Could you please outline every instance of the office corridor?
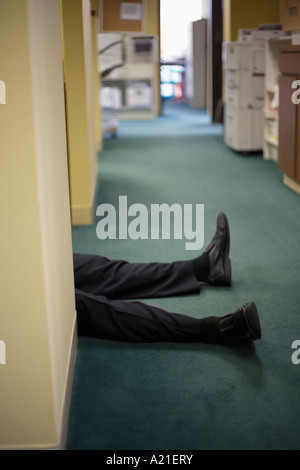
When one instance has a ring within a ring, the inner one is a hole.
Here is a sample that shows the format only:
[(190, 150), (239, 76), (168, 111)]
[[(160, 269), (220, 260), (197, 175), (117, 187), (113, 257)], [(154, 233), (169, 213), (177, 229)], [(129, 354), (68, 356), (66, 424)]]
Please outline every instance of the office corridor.
[(79, 338), (69, 426), (68, 449), (138, 450), (283, 449), (300, 449), (300, 406), (299, 402), (300, 366), (292, 362), (292, 343), (300, 338), (300, 197), (282, 184), (282, 174), (273, 161), (264, 161), (261, 155), (238, 155), (224, 144), (222, 126), (210, 124), (205, 112), (193, 110), (184, 105), (165, 105), (160, 118), (147, 122), (121, 122), (117, 139), (104, 139), (104, 150), (99, 155), (98, 182), (94, 210), (95, 218), (93, 226), (73, 227), (73, 248), (75, 252), (101, 254), (108, 257), (138, 262), (192, 259), (199, 252), (185, 251), (185, 240), (119, 240), (100, 240), (96, 235), (98, 205), (108, 203), (118, 208), (119, 196), (127, 196), (128, 204), (140, 203), (150, 208), (151, 204), (204, 204), (204, 249), (214, 233), (217, 213), (223, 210), (228, 216), (231, 229), (231, 257), (233, 273), (232, 288), (203, 287), (200, 296), (145, 300), (151, 304), (199, 318), (230, 313), (246, 302), (254, 300), (260, 313), (263, 337), (252, 346), (229, 347), (200, 344), (131, 344)]

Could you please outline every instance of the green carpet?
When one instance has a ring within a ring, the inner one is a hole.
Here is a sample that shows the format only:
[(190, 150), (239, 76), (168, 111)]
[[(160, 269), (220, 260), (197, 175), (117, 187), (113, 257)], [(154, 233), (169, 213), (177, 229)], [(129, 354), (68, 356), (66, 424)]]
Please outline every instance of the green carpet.
[[(204, 345), (140, 344), (136, 345), (83, 338), (79, 339), (69, 426), (68, 449), (123, 450), (179, 450), (300, 449), (300, 366), (292, 363), (292, 343), (300, 338), (300, 197), (282, 184), (282, 175), (274, 162), (266, 161), (261, 156), (240, 156), (223, 143), (222, 126), (210, 124), (205, 113), (180, 105), (165, 106), (164, 115), (150, 122), (121, 122), (118, 139), (104, 139), (104, 149), (99, 155), (99, 177), (95, 205), (112, 202), (117, 208), (119, 195), (127, 195), (129, 205), (137, 202), (149, 206), (154, 203), (205, 204), (205, 246), (214, 234), (217, 213), (222, 210), (228, 214), (231, 230), (231, 255), (233, 271), (233, 284), (231, 288), (204, 287), (200, 296), (149, 300), (145, 302), (200, 318), (210, 315), (223, 315), (231, 312), (246, 302), (254, 299), (260, 312), (263, 338), (252, 346), (230, 347)], [(101, 254), (113, 258), (123, 258), (129, 261), (165, 261), (194, 258), (195, 252), (185, 251), (184, 240), (99, 240), (96, 235), (97, 216), (93, 226), (73, 228), (73, 248), (76, 252)]]

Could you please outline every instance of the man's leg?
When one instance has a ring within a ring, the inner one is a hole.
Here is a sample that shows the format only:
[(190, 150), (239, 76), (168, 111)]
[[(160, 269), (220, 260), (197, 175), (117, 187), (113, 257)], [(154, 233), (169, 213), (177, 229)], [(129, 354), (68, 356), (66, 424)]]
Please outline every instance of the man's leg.
[(192, 261), (178, 261), (171, 263), (130, 263), (123, 260), (111, 260), (101, 256), (91, 255), (74, 254), (74, 266), (75, 288), (96, 295), (103, 295), (112, 299), (132, 299), (162, 297), (168, 297), (178, 295), (184, 295), (199, 294), (200, 290), (200, 286), (194, 272)]
[(131, 263), (121, 260), (110, 260), (102, 256), (92, 255), (74, 254), (74, 267), (75, 287), (90, 294), (101, 295), (111, 298), (118, 299), (165, 297), (196, 294), (200, 292), (200, 282), (206, 282), (210, 284), (223, 286), (231, 284), (231, 266), (229, 256), (229, 244), (230, 238), (228, 221), (225, 214), (219, 213), (217, 220), (216, 232), (213, 239), (202, 255), (191, 261), (176, 261), (172, 263)]
[(139, 343), (168, 342), (179, 342), (183, 343), (200, 342), (215, 343), (250, 342), (261, 337), (259, 317), (254, 303), (247, 304), (236, 312), (222, 317), (211, 317), (200, 319), (189, 316), (168, 312), (160, 308), (139, 302), (128, 302), (117, 300), (110, 300), (103, 296), (96, 296), (76, 289), (75, 293), (76, 299), (77, 321), (79, 335), (116, 341)]

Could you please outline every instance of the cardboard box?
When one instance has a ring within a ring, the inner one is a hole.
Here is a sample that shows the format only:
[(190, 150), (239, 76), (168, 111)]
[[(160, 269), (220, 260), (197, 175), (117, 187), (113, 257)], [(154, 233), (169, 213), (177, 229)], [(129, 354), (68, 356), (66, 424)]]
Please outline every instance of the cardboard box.
[(139, 84), (132, 85), (126, 88), (126, 103), (128, 107), (133, 108), (151, 108), (153, 101), (152, 88), (148, 86), (143, 83)]
[(121, 109), (122, 105), (122, 96), (121, 89), (117, 87), (107, 87), (103, 86), (105, 87), (101, 87), (100, 94), (100, 101), (101, 105), (103, 108), (114, 109)]
[(286, 31), (300, 30), (300, 0), (281, 0), (281, 17), (282, 29)]

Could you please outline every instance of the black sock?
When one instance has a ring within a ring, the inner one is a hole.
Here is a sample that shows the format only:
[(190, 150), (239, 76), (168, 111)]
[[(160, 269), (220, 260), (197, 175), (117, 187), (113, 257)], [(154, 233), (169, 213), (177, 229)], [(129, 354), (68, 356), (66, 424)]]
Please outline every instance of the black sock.
[(205, 253), (193, 260), (193, 264), (194, 270), (196, 277), (199, 282), (207, 282), (208, 280), (210, 269), (210, 262), (208, 254)]
[(208, 318), (203, 318), (201, 321), (201, 325), (199, 333), (199, 341), (202, 342), (217, 344), (222, 342), (222, 336), (219, 329), (219, 324), (220, 318), (216, 317), (206, 317)]

